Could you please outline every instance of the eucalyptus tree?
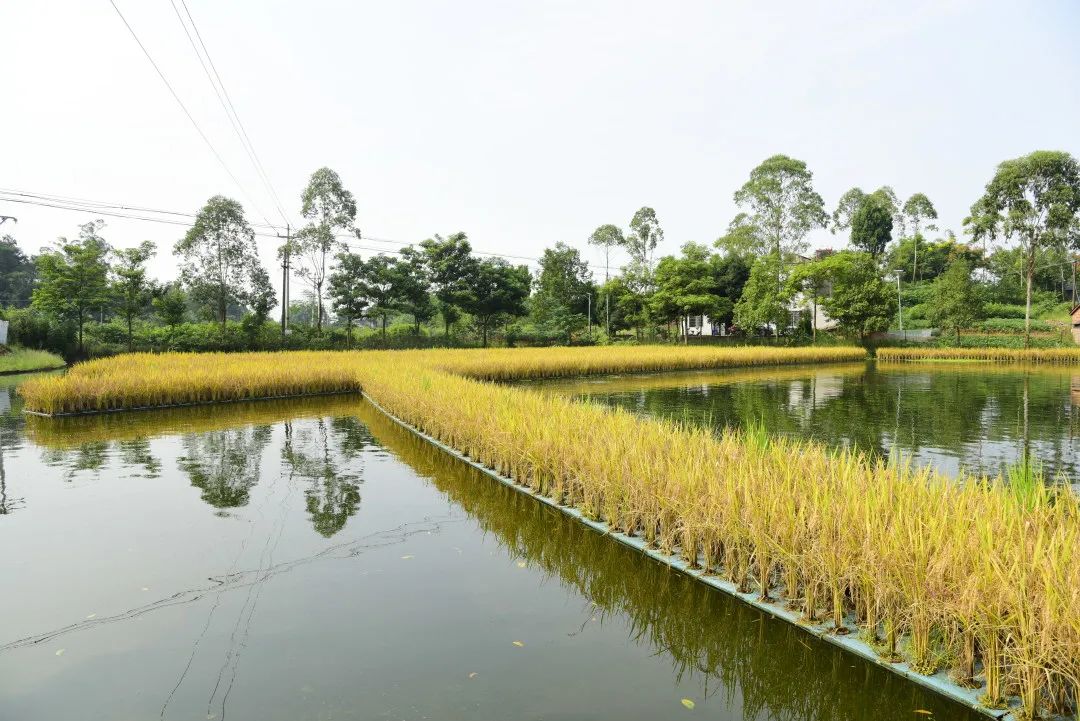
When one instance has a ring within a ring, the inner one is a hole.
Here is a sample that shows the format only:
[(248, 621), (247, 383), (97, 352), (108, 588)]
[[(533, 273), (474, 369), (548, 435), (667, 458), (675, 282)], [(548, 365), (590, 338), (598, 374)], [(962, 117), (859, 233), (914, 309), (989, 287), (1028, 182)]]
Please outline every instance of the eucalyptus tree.
[(754, 257), (766, 254), (768, 250), (767, 244), (761, 231), (747, 213), (741, 212), (734, 217), (728, 226), (727, 233), (716, 240), (713, 245), (727, 256), (739, 256), (751, 264)]
[(60, 238), (55, 248), (43, 251), (36, 257), (38, 284), (33, 292), (32, 301), (34, 306), (59, 319), (72, 321), (77, 325), (79, 353), (84, 352), (84, 326), (93, 311), (105, 305), (110, 300), (111, 290), (108, 280), (109, 266), (108, 262), (109, 246), (99, 233), (104, 224), (100, 219), (81, 225), (78, 240)]
[(630, 232), (623, 238), (623, 246), (631, 257), (633, 264), (637, 265), (647, 274), (651, 273), (653, 253), (658, 245), (664, 239), (664, 233), (659, 223), (654, 209), (646, 206), (636, 211), (630, 223)]
[(296, 255), (298, 262), (296, 274), (310, 284), (316, 301), (316, 329), (321, 332), (324, 317), (323, 290), (329, 270), (328, 262), (343, 245), (336, 237), (340, 232), (360, 236), (355, 226), (357, 208), (354, 196), (344, 186), (338, 174), (328, 167), (323, 167), (313, 173), (301, 196), (301, 215), (310, 222), (299, 230), (287, 250), (291, 256)]
[(590, 236), (588, 240), (588, 244), (600, 247), (604, 251), (605, 269), (605, 284), (610, 278), (610, 257), (611, 251), (615, 248), (625, 246), (626, 240), (621, 229), (612, 224), (606, 224), (598, 227)]
[(1033, 281), (1041, 253), (1066, 243), (1080, 207), (1080, 164), (1068, 153), (1060, 151), (1037, 151), (1028, 155), (1002, 162), (986, 188), (984, 195), (973, 204), (970, 216), (964, 221), (976, 241), (986, 238), (1016, 243), (1021, 252), (1026, 285), (1025, 346), (1030, 345), (1030, 323)]
[(924, 193), (915, 193), (907, 199), (901, 210), (902, 223), (900, 231), (911, 229), (914, 247), (912, 274), (912, 280), (918, 280), (918, 248), (921, 231), (924, 227), (928, 230), (937, 230), (936, 226), (931, 221), (938, 219), (938, 213), (929, 198)]
[(805, 162), (782, 155), (776, 155), (767, 159), (751, 171), (749, 180), (733, 195), (736, 204), (748, 208), (750, 222), (759, 230), (769, 252), (778, 258), (773, 264), (776, 275), (775, 284), (778, 290), (782, 284), (786, 264), (791, 257), (805, 250), (807, 234), (814, 229), (826, 227), (828, 219), (822, 198), (813, 188), (813, 177)]
[(390, 315), (400, 309), (401, 297), (401, 288), (399, 283), (398, 260), (389, 256), (379, 254), (362, 261), (359, 267), (358, 282), (360, 293), (369, 303), (367, 314), (380, 318), (381, 324), (381, 335), (386, 336), (388, 319)]
[(886, 209), (894, 221), (894, 225), (899, 226), (901, 222), (899, 203), (895, 192), (891, 187), (886, 185), (868, 194), (858, 187), (853, 187), (843, 194), (831, 216), (830, 230), (834, 235), (839, 231), (848, 230), (855, 215), (868, 198), (874, 198)]
[(237, 201), (220, 195), (212, 197), (196, 215), (193, 226), (174, 246), (174, 254), (181, 258), (180, 275), (186, 285), (193, 289), (196, 295), (207, 299), (215, 312), (215, 316), (224, 328), (228, 306), (232, 303), (248, 302), (257, 290), (265, 273), (259, 261), (254, 232), (246, 219), (242, 206)]
[(118, 307), (126, 322), (128, 352), (133, 351), (133, 329), (134, 319), (144, 312), (151, 300), (150, 287), (147, 277), (146, 262), (156, 253), (156, 245), (150, 241), (144, 241), (136, 247), (114, 250), (116, 262), (112, 269), (114, 277), (113, 286)]

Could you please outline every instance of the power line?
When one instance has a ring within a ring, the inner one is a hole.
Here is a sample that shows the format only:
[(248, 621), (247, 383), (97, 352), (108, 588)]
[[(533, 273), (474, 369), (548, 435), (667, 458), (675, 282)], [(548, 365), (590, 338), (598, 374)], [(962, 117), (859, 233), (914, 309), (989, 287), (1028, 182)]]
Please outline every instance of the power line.
[(284, 222), (288, 225), (289, 221), (278, 196), (259, 158), (212, 59), (195, 22), (185, 1), (181, 0), (185, 13), (198, 41), (198, 47), (181, 14), (175, 0), (169, 0), (175, 13), (216, 97), (254, 168), (267, 190)]
[(221, 156), (185, 105), (163, 72), (154, 60), (119, 8), (114, 0), (108, 0), (141, 50), (182, 110), (222, 167), (251, 203), (254, 208), (268, 225), (271, 225), (268, 219), (224, 161)]
[[(39, 194), (0, 188), (0, 194), (19, 195), (18, 199), (0, 197), (0, 202), (9, 202), (33, 205), (124, 219), (191, 227), (191, 222), (170, 218), (156, 218), (132, 214), (124, 211), (148, 212), (194, 219), (195, 214), (134, 206), (118, 203), (80, 199), (73, 199), (69, 202), (62, 202), (69, 197), (46, 194)], [(361, 236), (358, 240), (397, 246), (399, 249), (373, 247), (369, 245), (343, 242), (346, 247), (380, 253), (402, 254), (400, 248), (419, 246), (420, 242), (396, 240), (378, 237)], [(542, 260), (536, 257), (485, 251), (473, 248), (472, 253), (476, 255), (523, 261), (538, 264)], [(265, 230), (255, 230), (255, 236), (265, 238), (281, 238), (275, 233), (270, 233)], [(277, 230), (277, 225), (252, 223), (253, 227)], [(337, 240), (356, 240), (356, 235), (336, 235)], [(587, 264), (590, 269), (602, 269), (603, 266)]]
[[(0, 188), (0, 194), (13, 195), (22, 198), (44, 201), (51, 203), (64, 203), (65, 206), (47, 206), (73, 210), (84, 210), (88, 212), (95, 212), (99, 209), (106, 209), (143, 212), (190, 218), (195, 218), (197, 214), (185, 212), (159, 209), (141, 206), (85, 199), (76, 197), (26, 191), (4, 188)], [(251, 222), (252, 227), (263, 227), (278, 230), (280, 226)], [(3, 198), (11, 202), (21, 202), (33, 204), (44, 204), (42, 203), (32, 203), (28, 200), (22, 201), (9, 198)], [(66, 205), (87, 206), (85, 207), (65, 207)]]

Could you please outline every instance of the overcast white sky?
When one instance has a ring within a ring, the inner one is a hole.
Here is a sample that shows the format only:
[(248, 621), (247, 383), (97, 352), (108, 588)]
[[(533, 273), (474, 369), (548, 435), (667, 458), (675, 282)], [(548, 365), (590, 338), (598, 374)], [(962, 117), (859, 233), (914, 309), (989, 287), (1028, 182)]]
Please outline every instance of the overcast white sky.
[[(807, 161), (830, 210), (844, 189), (892, 184), (902, 197), (922, 190), (938, 205), (942, 225), (960, 232), (962, 219), (999, 161), (1040, 148), (1080, 153), (1080, 3), (944, 0), (893, 2), (537, 2), (278, 2), (187, 0), (188, 6), (289, 216), (298, 221), (300, 191), (312, 171), (325, 164), (337, 170), (359, 201), (359, 225), (368, 236), (408, 242), (464, 229), (476, 249), (531, 256), (562, 240), (601, 260), (584, 240), (602, 222), (626, 226), (638, 206), (654, 206), (667, 237), (662, 254), (689, 240), (712, 242), (736, 212), (731, 195), (764, 157), (781, 152)], [(249, 195), (227, 176), (179, 109), (107, 0), (4, 0), (0, 5), (0, 187), (191, 212), (219, 192), (241, 200), (253, 222), (279, 219), (203, 74), (169, 0), (115, 0)], [(0, 213), (20, 218), (5, 226), (30, 253), (75, 229), (88, 215), (0, 202)], [(154, 239), (161, 250), (151, 269), (161, 278), (175, 277), (171, 248), (183, 228), (113, 219), (103, 234), (118, 247)], [(842, 245), (846, 239), (816, 233), (813, 245)], [(275, 240), (262, 238), (263, 260), (271, 266)]]

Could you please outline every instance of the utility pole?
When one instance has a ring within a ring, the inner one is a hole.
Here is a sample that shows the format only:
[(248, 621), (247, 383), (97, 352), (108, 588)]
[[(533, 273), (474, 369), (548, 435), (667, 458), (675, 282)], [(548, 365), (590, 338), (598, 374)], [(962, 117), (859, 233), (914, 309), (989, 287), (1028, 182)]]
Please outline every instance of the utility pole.
[(591, 306), (591, 302), (592, 296), (591, 292), (587, 294), (588, 302), (588, 336), (591, 343), (592, 339), (592, 327)]
[[(288, 321), (289, 295), (289, 283), (291, 240), (291, 226), (287, 223), (285, 236), (286, 242), (283, 249), (282, 266), (283, 271), (282, 282), (282, 297), (281, 330), (283, 339), (287, 333)], [(279, 233), (277, 237), (282, 237)]]
[(897, 269), (896, 273), (898, 300), (898, 309), (899, 329), (905, 341), (907, 336), (904, 332), (902, 314), (901, 282), (901, 276), (903, 272), (901, 269)]

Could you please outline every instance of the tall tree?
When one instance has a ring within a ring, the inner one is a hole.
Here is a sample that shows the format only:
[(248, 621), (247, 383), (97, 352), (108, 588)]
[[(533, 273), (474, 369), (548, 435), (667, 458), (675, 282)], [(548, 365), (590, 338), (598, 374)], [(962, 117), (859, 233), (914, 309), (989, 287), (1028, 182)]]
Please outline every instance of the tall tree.
[(722, 295), (711, 254), (706, 246), (692, 242), (684, 245), (681, 256), (666, 256), (659, 261), (656, 272), (656, 291), (649, 300), (657, 317), (667, 321), (678, 320), (681, 333), (685, 339), (689, 336), (686, 321), (687, 315), (706, 315), (716, 318), (730, 313), (733, 308), (732, 301)]
[(399, 260), (386, 255), (375, 255), (362, 262), (359, 275), (359, 284), (362, 295), (369, 301), (368, 314), (381, 319), (381, 335), (386, 336), (388, 319), (390, 314), (400, 309), (400, 288), (397, 282), (399, 278), (398, 268)]
[(460, 316), (461, 310), (469, 296), (469, 279), (475, 272), (477, 260), (471, 256), (471, 247), (465, 233), (459, 232), (445, 238), (438, 235), (419, 244), (426, 260), (431, 283), (437, 303), (438, 311), (444, 322), (445, 335), (449, 337), (451, 327)]
[(353, 324), (364, 315), (369, 303), (363, 282), (364, 260), (358, 253), (342, 252), (337, 256), (338, 266), (329, 276), (328, 292), (334, 312), (345, 321), (347, 344), (351, 346)]
[(540, 268), (534, 285), (535, 291), (530, 301), (531, 314), (537, 325), (549, 328), (570, 340), (572, 333), (588, 324), (587, 314), (591, 309), (591, 297), (595, 292), (591, 272), (577, 249), (560, 242), (553, 248), (545, 249), (540, 260)]
[(78, 332), (78, 349), (81, 354), (85, 351), (84, 336), (85, 323), (91, 312), (103, 306), (110, 298), (108, 253), (110, 247), (98, 233), (105, 223), (99, 220), (81, 224), (78, 240), (60, 239), (55, 249), (45, 251), (37, 256), (38, 285), (33, 292), (33, 305), (58, 318), (75, 321)]
[(156, 252), (156, 245), (150, 241), (145, 241), (135, 247), (115, 250), (116, 263), (112, 268), (114, 276), (114, 292), (119, 310), (126, 323), (128, 352), (133, 351), (133, 327), (134, 319), (143, 313), (150, 301), (150, 289), (147, 277), (146, 263)]
[(230, 304), (247, 302), (256, 286), (255, 268), (261, 268), (254, 233), (245, 216), (241, 205), (236, 201), (219, 195), (211, 198), (197, 214), (193, 226), (174, 246), (174, 254), (181, 257), (181, 278), (197, 295), (207, 297), (221, 326), (225, 326), (227, 310)]
[(630, 232), (624, 237), (623, 246), (631, 258), (632, 264), (638, 267), (640, 272), (646, 277), (651, 276), (654, 251), (664, 237), (664, 233), (658, 222), (654, 209), (646, 206), (636, 211), (630, 223)]
[(715, 241), (714, 246), (726, 255), (733, 256), (739, 256), (751, 264), (754, 257), (766, 254), (769, 250), (768, 243), (752, 218), (747, 213), (743, 212), (737, 214), (730, 223), (726, 234)]
[(1069, 153), (1058, 151), (1036, 151), (1026, 156), (1002, 162), (986, 188), (984, 195), (972, 206), (971, 215), (965, 221), (976, 240), (1001, 238), (1007, 242), (1015, 240), (1022, 252), (1026, 285), (1025, 346), (1030, 346), (1030, 323), (1033, 282), (1040, 252), (1064, 243), (1080, 207), (1080, 165)]
[(938, 213), (928, 197), (922, 193), (914, 193), (904, 204), (902, 210), (902, 231), (910, 228), (914, 239), (912, 275), (912, 281), (918, 280), (918, 253), (921, 229), (936, 230), (936, 226), (930, 222), (938, 218)]
[(395, 282), (399, 290), (399, 302), (401, 310), (413, 316), (413, 333), (419, 337), (421, 325), (435, 316), (436, 308), (432, 301), (430, 273), (423, 252), (412, 247), (406, 247), (401, 250), (400, 256), (401, 260), (396, 266), (397, 278)]
[(610, 224), (606, 224), (598, 227), (589, 237), (588, 243), (599, 247), (603, 250), (605, 262), (605, 283), (610, 279), (610, 257), (611, 251), (615, 248), (625, 246), (626, 240), (621, 229), (614, 225)]
[(886, 330), (895, 316), (897, 299), (889, 285), (882, 277), (875, 259), (867, 252), (843, 251), (797, 267), (792, 273), (789, 284), (796, 284), (808, 279), (817, 284), (826, 279), (831, 287), (831, 293), (821, 299), (821, 303), (829, 317), (836, 322), (841, 333), (858, 338), (865, 345), (872, 333)]
[(36, 275), (36, 270), (34, 261), (26, 256), (19, 247), (14, 237), (10, 235), (0, 236), (0, 303), (13, 305), (26, 302), (30, 299)]
[(929, 317), (932, 322), (941, 327), (954, 329), (957, 343), (959, 343), (961, 329), (970, 326), (983, 316), (983, 302), (977, 286), (972, 279), (972, 266), (962, 257), (958, 257), (951, 262), (946, 270), (933, 282)]
[(874, 258), (878, 258), (885, 250), (892, 237), (893, 219), (885, 203), (874, 195), (865, 197), (852, 218), (850, 226), (851, 230), (850, 239), (852, 245), (871, 254)]
[(779, 335), (780, 328), (786, 325), (790, 315), (786, 306), (789, 296), (783, 285), (778, 287), (776, 282), (781, 264), (779, 253), (772, 252), (755, 259), (740, 297), (734, 308), (734, 319), (743, 330), (752, 331), (771, 324), (775, 336)]
[(734, 195), (734, 202), (749, 209), (751, 222), (759, 229), (769, 248), (769, 253), (776, 256), (774, 263), (776, 293), (780, 292), (786, 266), (794, 255), (805, 250), (807, 234), (815, 228), (825, 227), (828, 221), (822, 198), (813, 188), (813, 176), (804, 162), (784, 155), (776, 155), (767, 159), (751, 171), (750, 178)]
[(472, 314), (481, 333), (483, 345), (487, 346), (490, 331), (501, 321), (509, 317), (524, 315), (527, 311), (526, 302), (529, 295), (531, 277), (527, 266), (512, 266), (501, 258), (490, 258), (477, 262), (474, 271), (469, 278), (468, 300), (466, 310)]
[(170, 283), (158, 291), (152, 301), (155, 312), (163, 324), (174, 327), (186, 321), (188, 313), (188, 298), (179, 283)]
[(321, 332), (324, 316), (323, 289), (328, 273), (328, 262), (341, 245), (335, 236), (343, 231), (360, 237), (355, 227), (357, 208), (353, 194), (345, 188), (338, 174), (328, 167), (323, 167), (313, 173), (301, 196), (301, 215), (311, 222), (298, 232), (290, 250), (298, 256), (297, 274), (311, 285), (316, 301), (316, 329)]
[(860, 187), (853, 187), (842, 195), (838, 202), (837, 207), (832, 213), (830, 230), (833, 234), (850, 228), (852, 220), (862, 205), (867, 195)]

